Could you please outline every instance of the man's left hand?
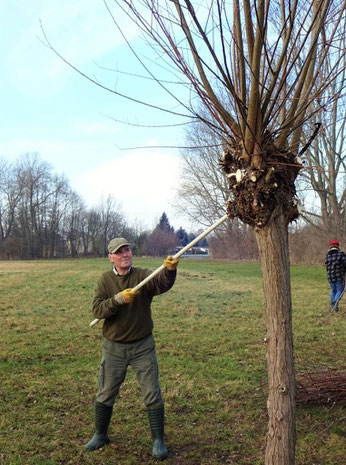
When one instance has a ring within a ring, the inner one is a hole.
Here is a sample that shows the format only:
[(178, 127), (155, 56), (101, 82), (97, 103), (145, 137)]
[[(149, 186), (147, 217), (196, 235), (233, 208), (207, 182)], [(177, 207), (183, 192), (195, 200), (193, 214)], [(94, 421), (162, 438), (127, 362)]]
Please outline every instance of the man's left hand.
[(179, 258), (173, 258), (172, 254), (171, 256), (170, 254), (164, 261), (164, 265), (168, 270), (172, 271), (176, 269), (178, 265), (179, 261)]

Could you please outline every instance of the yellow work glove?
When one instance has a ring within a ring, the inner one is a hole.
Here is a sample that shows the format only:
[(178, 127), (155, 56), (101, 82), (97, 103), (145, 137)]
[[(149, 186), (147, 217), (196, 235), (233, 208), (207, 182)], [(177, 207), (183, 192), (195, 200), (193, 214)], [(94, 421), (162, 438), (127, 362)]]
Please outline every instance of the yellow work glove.
[(138, 292), (132, 292), (134, 291), (130, 288), (129, 288), (120, 292), (113, 297), (115, 303), (122, 304), (128, 303), (132, 302), (135, 296)]
[(179, 258), (173, 258), (173, 256), (169, 255), (164, 261), (164, 265), (167, 269), (171, 271), (176, 269), (178, 265), (179, 261)]

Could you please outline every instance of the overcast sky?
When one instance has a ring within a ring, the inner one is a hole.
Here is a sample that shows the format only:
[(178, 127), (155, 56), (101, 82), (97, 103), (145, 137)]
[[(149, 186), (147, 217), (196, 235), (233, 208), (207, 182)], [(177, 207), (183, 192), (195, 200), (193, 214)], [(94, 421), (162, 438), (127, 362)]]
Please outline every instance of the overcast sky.
[[(89, 206), (97, 205), (102, 196), (113, 194), (129, 221), (140, 220), (149, 227), (153, 227), (164, 210), (174, 228), (188, 227), (187, 219), (177, 218), (169, 203), (173, 198), (179, 182), (179, 162), (178, 149), (145, 149), (121, 150), (121, 148), (163, 145), (178, 145), (184, 138), (183, 129), (153, 129), (134, 127), (113, 121), (117, 119), (144, 124), (168, 124), (173, 122), (168, 115), (133, 104), (92, 84), (69, 67), (42, 43), (43, 38), (40, 21), (51, 43), (68, 61), (99, 82), (128, 95), (170, 105), (168, 97), (158, 95), (153, 83), (119, 73), (113, 70), (143, 73), (114, 25), (101, 0), (0, 0), (0, 11), (2, 26), (0, 71), (1, 96), (0, 155), (11, 162), (26, 152), (38, 152), (42, 160), (50, 162), (55, 172), (66, 175), (73, 189), (79, 193)], [(144, 53), (149, 53), (139, 40), (137, 29), (117, 10), (113, 10), (131, 43)]]

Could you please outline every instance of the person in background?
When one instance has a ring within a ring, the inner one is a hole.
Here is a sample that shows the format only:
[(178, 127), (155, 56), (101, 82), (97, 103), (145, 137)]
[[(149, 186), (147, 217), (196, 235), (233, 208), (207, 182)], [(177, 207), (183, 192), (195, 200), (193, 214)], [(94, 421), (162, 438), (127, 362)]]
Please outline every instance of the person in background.
[(85, 446), (86, 451), (92, 451), (101, 447), (109, 442), (108, 431), (114, 405), (121, 386), (125, 378), (128, 366), (132, 366), (142, 391), (143, 400), (147, 410), (153, 443), (152, 453), (154, 458), (163, 459), (167, 457), (168, 453), (164, 440), (164, 405), (159, 384), (159, 374), (153, 334), (153, 323), (151, 311), (151, 304), (153, 297), (169, 290), (174, 284), (176, 277), (176, 270), (179, 260), (169, 256), (164, 260), (164, 269), (135, 293), (131, 290), (152, 273), (146, 269), (132, 267), (132, 252), (130, 244), (125, 238), (113, 238), (108, 245), (108, 257), (113, 265), (111, 269), (102, 274), (98, 282), (93, 301), (93, 315), (99, 319), (104, 319), (103, 331), (102, 357), (99, 372), (99, 389), (95, 401), (95, 423), (96, 431), (92, 438)]
[(338, 303), (343, 294), (345, 287), (346, 259), (346, 254), (340, 249), (340, 245), (339, 241), (334, 240), (330, 242), (329, 247), (328, 253), (326, 254), (325, 261), (326, 268), (328, 281), (331, 289), (331, 311), (339, 311)]

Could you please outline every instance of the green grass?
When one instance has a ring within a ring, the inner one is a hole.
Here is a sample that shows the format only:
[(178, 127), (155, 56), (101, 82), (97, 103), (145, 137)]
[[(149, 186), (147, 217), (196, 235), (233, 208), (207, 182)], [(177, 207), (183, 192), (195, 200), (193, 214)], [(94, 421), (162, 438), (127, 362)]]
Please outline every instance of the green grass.
[[(88, 455), (82, 448), (93, 432), (93, 404), (97, 386), (97, 375), (101, 345), (101, 324), (91, 329), (87, 326), (93, 318), (91, 304), (94, 288), (99, 275), (111, 265), (106, 259), (21, 262), (0, 262), (0, 303), (1, 327), (0, 350), (0, 465), (7, 465), (109, 465), (152, 464), (150, 435), (145, 411), (134, 375), (130, 369), (115, 408), (110, 429), (111, 445)], [(260, 266), (255, 263), (234, 263), (185, 259), (180, 261), (177, 282), (171, 291), (154, 299), (153, 311), (161, 384), (166, 406), (166, 437), (170, 455), (165, 463), (177, 465), (213, 465), (222, 464), (255, 465), (263, 463), (267, 423), (266, 394), (265, 324)], [(325, 366), (344, 367), (346, 298), (342, 303), (339, 314), (329, 314), (329, 289), (323, 267), (296, 267), (292, 268), (292, 298), (296, 367), (298, 373)], [(340, 465), (345, 455), (346, 432), (344, 407), (339, 405), (317, 406), (297, 406), (297, 465)], [(135, 265), (155, 269), (163, 262), (155, 259), (135, 259)]]

